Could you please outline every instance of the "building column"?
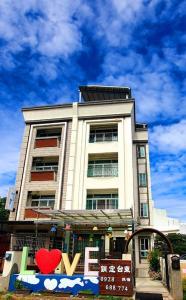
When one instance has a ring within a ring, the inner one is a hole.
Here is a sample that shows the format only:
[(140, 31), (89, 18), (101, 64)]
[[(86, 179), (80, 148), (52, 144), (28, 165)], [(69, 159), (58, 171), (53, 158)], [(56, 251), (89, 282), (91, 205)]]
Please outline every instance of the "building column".
[(70, 151), (69, 159), (68, 174), (67, 189), (65, 205), (65, 210), (71, 210), (73, 206), (73, 200), (74, 180), (75, 168), (76, 160), (75, 162), (76, 154), (77, 141), (78, 127), (78, 103), (73, 103), (73, 111), (72, 130), (71, 134)]

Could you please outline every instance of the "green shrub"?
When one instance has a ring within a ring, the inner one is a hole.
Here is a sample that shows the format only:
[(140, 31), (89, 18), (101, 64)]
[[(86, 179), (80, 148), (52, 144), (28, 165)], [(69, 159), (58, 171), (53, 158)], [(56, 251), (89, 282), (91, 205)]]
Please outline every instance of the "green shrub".
[(183, 282), (183, 291), (186, 292), (186, 279), (183, 279), (182, 284)]
[(22, 281), (18, 280), (15, 280), (14, 286), (16, 290), (20, 290), (25, 289), (24, 285), (23, 285)]
[(149, 271), (160, 272), (159, 254), (159, 253), (158, 249), (153, 249), (155, 250), (150, 251), (148, 255), (149, 269)]

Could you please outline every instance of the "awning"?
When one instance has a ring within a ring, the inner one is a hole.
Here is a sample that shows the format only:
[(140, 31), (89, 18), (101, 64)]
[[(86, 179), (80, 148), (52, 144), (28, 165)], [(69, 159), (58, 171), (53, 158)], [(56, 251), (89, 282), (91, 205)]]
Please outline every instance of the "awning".
[(117, 100), (127, 100), (131, 98), (131, 89), (128, 87), (124, 87), (106, 86), (102, 86), (96, 85), (98, 86), (80, 86), (79, 89), (85, 102), (98, 101), (105, 101), (109, 100), (113, 101), (114, 99)]
[(57, 223), (66, 224), (81, 226), (82, 225), (88, 225), (92, 226), (93, 225), (108, 226), (112, 226), (123, 227), (128, 225), (131, 226), (133, 221), (132, 210), (128, 209), (102, 210), (55, 210), (50, 211), (41, 209), (43, 210), (37, 210), (37, 212), (46, 215), (55, 221), (59, 221)]

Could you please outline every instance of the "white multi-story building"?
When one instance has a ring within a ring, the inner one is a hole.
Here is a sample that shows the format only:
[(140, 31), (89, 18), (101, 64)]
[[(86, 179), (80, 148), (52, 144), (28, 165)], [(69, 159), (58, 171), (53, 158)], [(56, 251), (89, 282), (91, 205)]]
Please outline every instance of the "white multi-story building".
[[(101, 257), (107, 257), (120, 258), (124, 250), (124, 245), (129, 234), (136, 229), (152, 226), (152, 208), (149, 159), (148, 134), (147, 125), (136, 123), (135, 116), (135, 101), (132, 97), (130, 88), (124, 87), (89, 86), (80, 86), (80, 101), (69, 104), (27, 108), (22, 109), (25, 122), (25, 128), (16, 182), (16, 199), (13, 210), (10, 215), (10, 220), (18, 221), (19, 227), (15, 227), (14, 234), (12, 238), (12, 248), (17, 249), (29, 241), (35, 241), (35, 248), (39, 247), (39, 242), (48, 240), (48, 246), (54, 245), (72, 253), (82, 250), (87, 245), (98, 245), (101, 249), (100, 253)], [(150, 235), (145, 234), (136, 238), (133, 247), (138, 275), (146, 265), (146, 257), (151, 243)]]

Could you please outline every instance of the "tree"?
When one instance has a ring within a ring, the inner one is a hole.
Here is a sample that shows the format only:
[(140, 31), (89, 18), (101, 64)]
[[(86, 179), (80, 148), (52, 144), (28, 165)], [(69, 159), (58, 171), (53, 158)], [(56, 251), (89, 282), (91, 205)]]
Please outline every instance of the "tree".
[(0, 221), (4, 221), (8, 220), (9, 216), (9, 211), (8, 211), (5, 209), (6, 199), (5, 197), (3, 198), (0, 197)]
[[(175, 233), (169, 233), (167, 236), (171, 243), (172, 244), (174, 253), (177, 254), (181, 255), (186, 254), (186, 236), (185, 234)], [(155, 244), (155, 248), (159, 249), (162, 255), (166, 252), (168, 251), (166, 243), (161, 237), (157, 236), (156, 235)]]

